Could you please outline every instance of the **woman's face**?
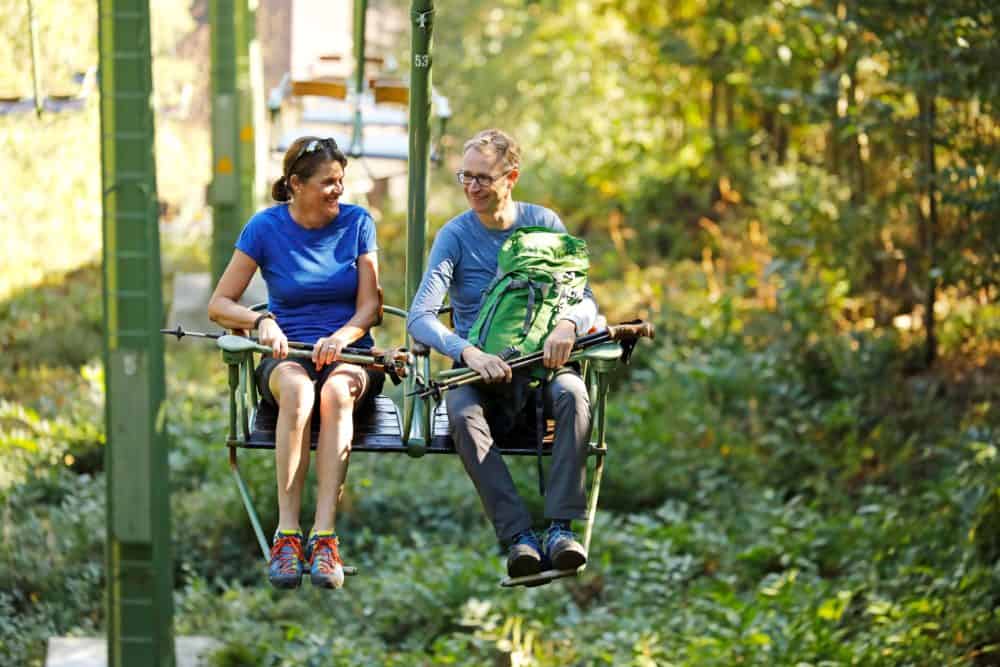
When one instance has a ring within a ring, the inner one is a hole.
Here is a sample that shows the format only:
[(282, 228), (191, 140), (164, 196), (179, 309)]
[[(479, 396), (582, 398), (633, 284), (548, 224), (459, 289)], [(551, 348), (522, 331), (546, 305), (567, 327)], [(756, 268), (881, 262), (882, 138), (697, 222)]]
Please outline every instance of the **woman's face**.
[(339, 198), (344, 190), (343, 180), (344, 176), (343, 166), (337, 161), (331, 160), (320, 163), (314, 173), (306, 180), (300, 180), (296, 175), (292, 178), (298, 182), (293, 184), (294, 200), (300, 210), (306, 214), (333, 220), (339, 213)]

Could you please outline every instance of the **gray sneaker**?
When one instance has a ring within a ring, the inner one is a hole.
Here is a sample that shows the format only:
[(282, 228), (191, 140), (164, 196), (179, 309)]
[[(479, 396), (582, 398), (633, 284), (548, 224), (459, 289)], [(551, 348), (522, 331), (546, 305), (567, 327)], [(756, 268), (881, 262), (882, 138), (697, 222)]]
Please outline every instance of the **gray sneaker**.
[(541, 547), (536, 537), (532, 531), (528, 530), (521, 533), (515, 537), (508, 550), (507, 561), (507, 574), (512, 578), (522, 577), (540, 573), (542, 564)]
[(546, 555), (555, 570), (575, 570), (586, 564), (587, 560), (586, 552), (581, 544), (577, 541), (574, 533), (570, 530), (554, 526), (549, 529), (546, 538)]

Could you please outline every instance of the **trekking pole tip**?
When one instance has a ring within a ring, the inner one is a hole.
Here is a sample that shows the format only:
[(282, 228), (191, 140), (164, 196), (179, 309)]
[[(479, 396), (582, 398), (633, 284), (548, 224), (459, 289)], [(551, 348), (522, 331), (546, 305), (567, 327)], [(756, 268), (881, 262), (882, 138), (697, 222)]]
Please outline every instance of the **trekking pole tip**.
[(168, 335), (174, 335), (178, 340), (182, 338), (186, 333), (179, 323), (174, 329), (160, 329), (160, 333)]

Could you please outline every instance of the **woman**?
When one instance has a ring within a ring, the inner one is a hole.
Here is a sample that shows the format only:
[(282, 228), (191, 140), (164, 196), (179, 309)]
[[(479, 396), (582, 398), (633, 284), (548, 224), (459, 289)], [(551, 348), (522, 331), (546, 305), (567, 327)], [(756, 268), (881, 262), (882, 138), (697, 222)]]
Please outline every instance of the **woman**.
[[(283, 158), (283, 175), (272, 186), (272, 196), (278, 204), (255, 214), (243, 229), (230, 262), (219, 281), (208, 307), (210, 319), (229, 329), (256, 329), (259, 342), (272, 348), (272, 356), (263, 358), (256, 372), (262, 398), (278, 407), (275, 443), (279, 520), (271, 551), (268, 577), (276, 588), (297, 588), (307, 562), (313, 584), (336, 589), (343, 584), (343, 570), (335, 528), (336, 504), (342, 492), (353, 433), (353, 411), (380, 391), (385, 376), (336, 359), (345, 346), (367, 348), (374, 344), (368, 331), (380, 315), (376, 236), (372, 218), (362, 207), (339, 203), (347, 161), (334, 140), (308, 136), (294, 141)], [(318, 414), (320, 422), (316, 459), (318, 487), (315, 520), (305, 551), (299, 523), (301, 496), (310, 457), (310, 420)], [(261, 314), (237, 303), (258, 267), (268, 287), (270, 311)], [(312, 360), (287, 359), (289, 340), (313, 343)]]

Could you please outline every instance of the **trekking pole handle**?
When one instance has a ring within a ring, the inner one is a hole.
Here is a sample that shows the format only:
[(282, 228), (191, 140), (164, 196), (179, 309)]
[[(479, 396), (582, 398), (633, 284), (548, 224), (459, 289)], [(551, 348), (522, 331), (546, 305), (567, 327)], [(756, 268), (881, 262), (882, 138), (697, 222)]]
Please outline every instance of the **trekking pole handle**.
[(616, 325), (608, 325), (607, 332), (610, 339), (618, 341), (628, 339), (633, 339), (641, 337), (645, 337), (652, 340), (655, 339), (655, 328), (652, 323), (638, 320), (633, 322), (628, 322)]

